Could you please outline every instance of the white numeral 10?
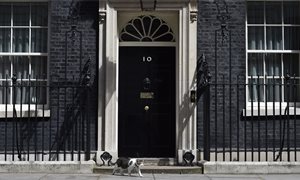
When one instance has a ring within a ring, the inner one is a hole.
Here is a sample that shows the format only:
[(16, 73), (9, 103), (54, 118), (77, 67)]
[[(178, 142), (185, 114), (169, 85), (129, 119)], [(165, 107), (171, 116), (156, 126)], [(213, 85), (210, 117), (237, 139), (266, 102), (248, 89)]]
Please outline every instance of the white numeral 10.
[(148, 56), (148, 57), (143, 56), (143, 62), (151, 62), (152, 61), (152, 57)]

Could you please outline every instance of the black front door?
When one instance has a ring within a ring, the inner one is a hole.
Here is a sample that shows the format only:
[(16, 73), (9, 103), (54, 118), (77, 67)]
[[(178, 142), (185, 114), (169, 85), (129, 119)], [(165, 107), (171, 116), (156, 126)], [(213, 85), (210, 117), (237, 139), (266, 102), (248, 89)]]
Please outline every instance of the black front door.
[(120, 47), (119, 56), (119, 104), (118, 108), (119, 116), (119, 131), (118, 142), (119, 156), (132, 157), (175, 157), (175, 47)]

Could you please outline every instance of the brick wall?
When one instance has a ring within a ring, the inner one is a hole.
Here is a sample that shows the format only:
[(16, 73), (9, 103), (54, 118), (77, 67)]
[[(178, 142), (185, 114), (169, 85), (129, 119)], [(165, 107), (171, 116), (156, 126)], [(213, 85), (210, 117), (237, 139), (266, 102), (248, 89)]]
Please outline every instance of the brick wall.
[[(50, 83), (54, 85), (60, 86), (60, 84), (66, 85), (78, 85), (83, 81), (84, 75), (84, 66), (90, 58), (90, 69), (91, 79), (89, 88), (76, 88), (58, 89), (54, 88), (50, 90), (51, 112), (51, 116), (54, 130), (53, 134), (60, 136), (70, 136), (69, 134), (73, 133), (71, 136), (78, 134), (84, 138), (78, 139), (77, 143), (81, 143), (83, 148), (90, 146), (91, 150), (96, 150), (97, 122), (97, 97), (97, 86), (98, 38), (98, 1), (84, 1), (74, 4), (79, 10), (78, 17), (73, 24), (70, 18), (70, 11), (69, 9), (71, 1), (64, 0), (62, 1), (52, 1), (50, 7), (51, 16), (50, 17), (50, 56), (49, 60), (50, 70)], [(76, 25), (76, 30), (72, 31), (72, 25)], [(70, 139), (63, 141), (70, 145)], [(66, 105), (68, 107), (61, 108)], [(92, 144), (87, 144), (89, 142)]]
[[(72, 150), (96, 150), (97, 128), (97, 97), (98, 87), (97, 83), (98, 41), (98, 1), (81, 1), (80, 6), (79, 17), (76, 26), (74, 40), (72, 40), (71, 21), (69, 18), (69, 12), (70, 0), (63, 0), (59, 1), (49, 1), (49, 53), (48, 62), (49, 68), (49, 99), (50, 117), (36, 117), (34, 112), (31, 117), (15, 118), (2, 118), (0, 126), (1, 134), (0, 142), (3, 146), (0, 147), (0, 151), (4, 151), (4, 147), (6, 144), (6, 150), (8, 154), (17, 154), (17, 147), (22, 154), (32, 153), (34, 152), (40, 155), (44, 151), (47, 155), (49, 148), (53, 154), (58, 150), (62, 152), (64, 150), (68, 151)], [(91, 79), (89, 88), (79, 86), (84, 78), (82, 73), (85, 65), (90, 58), (90, 73)], [(82, 48), (80, 48), (80, 36), (81, 38)], [(62, 88), (65, 84), (69, 88)], [(15, 132), (18, 131), (18, 139)]]
[[(290, 116), (290, 122), (285, 121), (286, 116), (277, 116), (272, 113), (267, 116), (263, 115), (259, 116), (245, 117), (242, 110), (245, 109), (246, 97), (245, 91), (246, 59), (245, 38), (246, 34), (245, 24), (246, 4), (246, 0), (227, 0), (228, 10), (230, 17), (227, 23), (227, 28), (231, 33), (231, 46), (228, 36), (228, 32), (224, 31), (226, 38), (222, 44), (221, 25), (217, 18), (217, 8), (213, 1), (205, 0), (199, 0), (198, 31), (198, 55), (205, 54), (209, 67), (212, 76), (210, 88), (210, 104), (203, 103), (203, 97), (201, 97), (198, 103), (198, 146), (202, 151), (204, 137), (203, 136), (203, 123), (204, 119), (203, 112), (203, 108), (210, 108), (210, 139), (211, 151), (228, 152), (232, 148), (233, 151), (247, 149), (247, 151), (277, 151), (274, 155), (277, 153), (281, 145), (284, 130), (288, 134), (289, 140), (285, 140), (285, 148), (289, 144), (291, 148), (295, 149), (296, 142), (300, 137), (300, 133), (296, 131), (300, 124), (296, 121), (300, 118), (295, 116)], [(231, 50), (231, 69), (230, 66), (230, 48)], [(263, 109), (260, 114), (265, 114)], [(248, 116), (252, 114), (248, 112)], [(289, 127), (284, 129), (284, 126)], [(231, 80), (232, 85), (229, 84)]]

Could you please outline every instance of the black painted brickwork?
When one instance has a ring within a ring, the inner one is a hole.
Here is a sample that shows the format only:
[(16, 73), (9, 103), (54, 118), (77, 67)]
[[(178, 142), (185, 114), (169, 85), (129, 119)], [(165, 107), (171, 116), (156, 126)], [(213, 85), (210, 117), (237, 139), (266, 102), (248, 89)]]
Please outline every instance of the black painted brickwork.
[[(198, 147), (202, 152), (203, 144), (203, 109), (208, 106), (210, 109), (210, 139), (211, 151), (229, 151), (231, 146), (233, 151), (237, 149), (251, 151), (279, 151), (281, 140), (283, 136), (284, 117), (270, 115), (245, 118), (242, 114), (242, 110), (245, 109), (245, 87), (246, 63), (246, 37), (245, 21), (246, 7), (246, 0), (227, 0), (227, 2), (230, 18), (227, 23), (227, 27), (231, 32), (231, 49), (232, 55), (231, 61), (232, 69), (229, 68), (229, 42), (227, 37), (222, 45), (222, 39), (219, 32), (217, 38), (218, 46), (215, 48), (215, 31), (221, 28), (221, 24), (217, 19), (217, 8), (213, 1), (205, 0), (199, 0), (198, 11), (198, 56), (204, 53), (212, 76), (210, 90), (210, 104), (203, 104), (203, 97), (201, 97), (198, 103)], [(288, 143), (292, 149), (299, 146), (296, 140), (300, 138), (300, 132), (295, 130), (299, 129), (299, 117), (291, 116), (290, 124), (286, 123), (285, 133), (289, 134), (289, 140), (285, 141), (284, 145), (286, 148)], [(235, 84), (230, 89), (229, 85), (222, 86), (222, 83), (230, 83), (230, 69), (231, 71), (231, 83)], [(215, 49), (217, 50), (217, 61), (215, 64)], [(216, 80), (219, 85), (215, 86)], [(217, 71), (214, 69), (217, 64)], [(235, 85), (240, 82), (239, 86)], [(230, 93), (231, 95), (231, 104), (230, 101)]]
[[(57, 132), (57, 124), (53, 124), (54, 130), (60, 136), (64, 134), (68, 136), (68, 133), (75, 132), (74, 128), (77, 127), (79, 132), (84, 133), (82, 141), (76, 142), (80, 144), (86, 149), (88, 145), (91, 150), (96, 150), (97, 122), (97, 97), (97, 92), (98, 87), (97, 83), (98, 41), (98, 1), (81, 1), (80, 4), (74, 4), (80, 8), (78, 21), (75, 20), (76, 30), (82, 34), (82, 55), (80, 60), (80, 36), (77, 32), (73, 43), (71, 39), (71, 31), (67, 35), (67, 42), (66, 39), (66, 32), (70, 31), (72, 26), (69, 8), (71, 1), (67, 0), (61, 1), (52, 1), (50, 7), (51, 7), (50, 42), (50, 78), (53, 84), (58, 82), (61, 83), (77, 84), (82, 76), (83, 68), (89, 58), (91, 60), (90, 65), (91, 80), (90, 87), (86, 89), (82, 88), (76, 90), (69, 88), (66, 94), (64, 89), (61, 89), (58, 97), (57, 90), (53, 89), (50, 93), (51, 107), (51, 116), (57, 118), (52, 121), (59, 124), (59, 132)], [(58, 101), (58, 104), (67, 104), (68, 108), (64, 109), (56, 106)], [(88, 144), (87, 140), (90, 140), (90, 144)], [(65, 115), (66, 111), (69, 114)], [(80, 67), (80, 61), (81, 63), (81, 70)]]
[[(50, 149), (53, 154), (58, 150), (62, 152), (65, 148), (68, 151), (72, 149), (77, 150), (88, 150), (95, 151), (97, 146), (97, 97), (98, 87), (97, 83), (98, 51), (98, 1), (82, 1), (80, 4), (79, 18), (76, 24), (78, 31), (82, 33), (82, 66), (80, 70), (79, 66), (80, 62), (79, 53), (80, 48), (79, 43), (78, 36), (76, 36), (73, 47), (70, 39), (67, 40), (68, 44), (67, 63), (67, 76), (65, 76), (66, 43), (65, 38), (66, 32), (71, 30), (71, 22), (69, 18), (69, 10), (70, 0), (49, 1), (49, 29), (50, 33), (49, 42), (49, 75), (51, 88), (49, 90), (50, 108), (51, 114), (50, 118), (34, 118), (36, 117), (18, 119), (18, 126), (20, 139), (18, 139), (19, 147), (23, 155), (28, 153), (28, 148), (30, 152), (36, 151), (39, 155), (43, 149), (44, 153)], [(4, 145), (6, 145), (8, 154), (14, 151), (17, 155), (16, 136), (14, 136), (16, 124), (13, 119), (9, 119), (2, 118), (0, 124), (1, 135), (0, 142), (1, 145), (0, 150), (4, 152)], [(76, 88), (80, 84), (79, 79), (84, 65), (89, 58), (91, 60), (90, 67), (90, 73), (91, 79), (89, 88)], [(58, 93), (58, 87), (61, 85), (75, 86), (72, 88), (60, 88)]]

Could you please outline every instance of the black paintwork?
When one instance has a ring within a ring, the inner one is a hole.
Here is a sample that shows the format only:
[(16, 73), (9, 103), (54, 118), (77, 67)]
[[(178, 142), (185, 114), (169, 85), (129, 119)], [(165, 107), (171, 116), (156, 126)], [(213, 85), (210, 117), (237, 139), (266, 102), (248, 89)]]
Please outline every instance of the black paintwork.
[[(175, 47), (120, 47), (119, 74), (119, 142), (118, 146), (119, 152), (119, 156), (128, 157), (175, 157), (175, 60)], [(149, 63), (146, 57), (151, 57), (152, 59)], [(144, 110), (147, 105), (150, 110)]]

